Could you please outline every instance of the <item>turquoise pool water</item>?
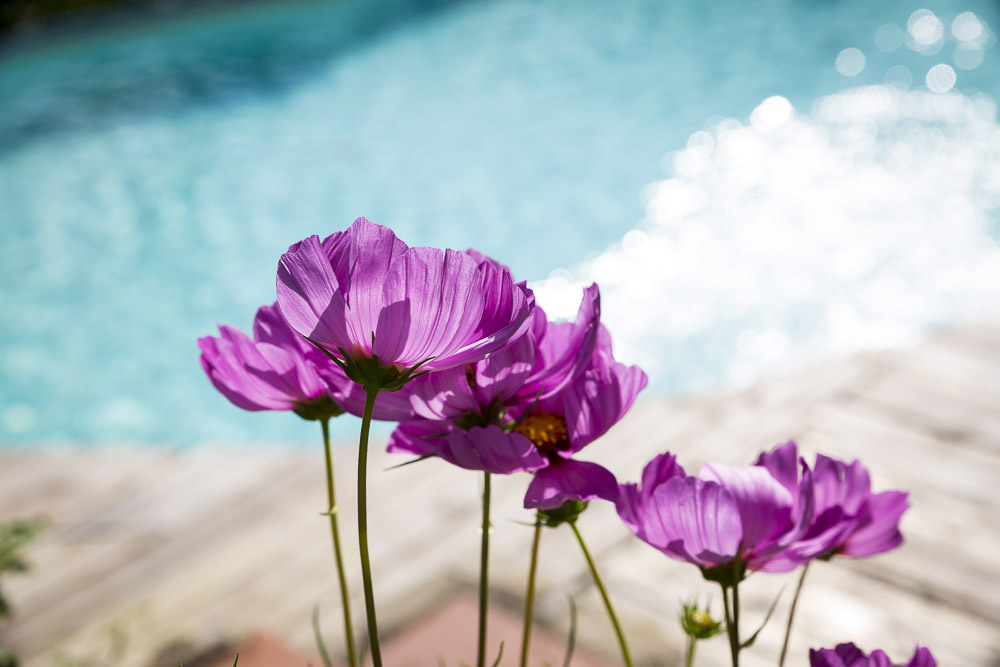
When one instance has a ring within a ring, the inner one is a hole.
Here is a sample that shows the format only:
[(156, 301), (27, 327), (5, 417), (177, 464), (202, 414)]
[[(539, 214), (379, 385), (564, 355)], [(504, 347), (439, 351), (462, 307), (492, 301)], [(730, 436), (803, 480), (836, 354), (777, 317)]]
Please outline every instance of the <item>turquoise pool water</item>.
[(314, 428), (287, 415), (243, 414), (214, 392), (198, 367), (195, 340), (223, 322), (247, 328), (257, 305), (273, 300), (275, 261), (291, 241), (344, 227), (359, 214), (393, 227), (407, 243), (482, 248), (537, 285), (543, 303), (555, 312), (571, 312), (579, 283), (600, 279), (609, 323), (628, 359), (645, 364), (660, 395), (747, 379), (800, 359), (905, 340), (929, 326), (994, 311), (1000, 183), (996, 113), (1000, 74), (993, 30), (1000, 26), (1000, 6), (993, 2), (795, 2), (693, 1), (420, 3), (392, 2), (298, 3), (200, 15), (0, 53), (0, 307), (0, 445), (314, 441)]

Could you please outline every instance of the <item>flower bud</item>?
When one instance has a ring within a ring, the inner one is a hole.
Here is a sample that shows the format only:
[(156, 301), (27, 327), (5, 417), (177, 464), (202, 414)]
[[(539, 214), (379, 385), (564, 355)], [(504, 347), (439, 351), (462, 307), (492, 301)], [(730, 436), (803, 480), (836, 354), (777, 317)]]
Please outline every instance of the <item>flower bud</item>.
[(707, 611), (703, 611), (699, 609), (697, 603), (685, 603), (680, 617), (681, 625), (684, 632), (688, 635), (695, 639), (707, 639), (719, 634), (722, 630), (721, 622), (714, 620)]

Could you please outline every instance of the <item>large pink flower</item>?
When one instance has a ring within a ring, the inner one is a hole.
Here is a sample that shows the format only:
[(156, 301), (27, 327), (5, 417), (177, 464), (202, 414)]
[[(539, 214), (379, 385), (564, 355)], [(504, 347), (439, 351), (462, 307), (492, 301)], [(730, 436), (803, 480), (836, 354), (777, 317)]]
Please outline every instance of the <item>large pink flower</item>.
[(406, 370), (421, 364), (422, 370), (439, 370), (477, 361), (525, 331), (533, 306), (533, 296), (524, 283), (515, 284), (508, 271), (482, 262), (465, 252), (424, 247), (409, 248), (388, 229), (359, 217), (347, 231), (334, 233), (321, 242), (315, 235), (293, 245), (280, 259), (277, 276), (278, 305), (291, 327), (331, 353), (362, 365), (376, 358), (379, 367)]

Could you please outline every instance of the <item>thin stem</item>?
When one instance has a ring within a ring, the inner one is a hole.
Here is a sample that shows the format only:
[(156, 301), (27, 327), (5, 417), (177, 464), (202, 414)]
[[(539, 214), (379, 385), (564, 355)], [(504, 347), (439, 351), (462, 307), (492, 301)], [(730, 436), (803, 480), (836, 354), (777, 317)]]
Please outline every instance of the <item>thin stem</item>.
[(731, 638), (731, 642), (734, 653), (734, 667), (738, 667), (739, 652), (742, 647), (740, 642), (739, 623), (740, 606), (738, 588), (739, 584), (737, 581), (732, 588), (732, 614), (733, 628)]
[(724, 584), (720, 584), (722, 588), (726, 627), (729, 640), (733, 667), (738, 667), (740, 646), (739, 646), (738, 629), (731, 613), (729, 598), (729, 587)]
[(368, 542), (367, 517), (367, 498), (366, 471), (369, 433), (375, 400), (379, 389), (366, 387), (366, 398), (361, 429), (359, 448), (358, 483), (358, 525), (361, 565), (366, 607), (369, 641), (373, 667), (381, 667), (382, 665), (374, 600)]
[(686, 657), (685, 663), (686, 667), (693, 667), (694, 663), (695, 650), (696, 646), (697, 639), (689, 634), (688, 639)]
[(321, 422), (325, 453), (328, 508), (335, 561), (341, 596), (344, 624), (344, 629), (348, 662), (349, 667), (356, 667), (357, 663), (348, 589), (343, 562), (339, 532), (334, 484), (333, 467), (331, 453), (329, 429), (329, 418), (323, 418)]
[(793, 621), (796, 611), (797, 605), (810, 563), (807, 562), (803, 569), (798, 582), (791, 605), (788, 618), (784, 640), (779, 658), (778, 667), (782, 667), (786, 657)]
[(539, 548), (542, 526), (541, 514), (536, 511), (536, 519), (532, 546), (525, 605), (520, 667), (527, 667), (532, 621)]
[(479, 603), (478, 651), (477, 656), (477, 667), (485, 667), (488, 596), (489, 592), (488, 579), (488, 559), (490, 524), (490, 510), (491, 478), (490, 473), (484, 471), (484, 483), (482, 503), (483, 507), (483, 513), (481, 535), (481, 557)]
[(595, 583), (601, 595), (609, 617), (615, 630), (622, 654), (623, 660), (626, 667), (634, 667), (622, 629), (614, 610), (606, 589), (596, 568), (596, 566), (586, 546), (582, 536), (575, 522), (568, 522), (573, 531), (580, 545), (590, 570)]

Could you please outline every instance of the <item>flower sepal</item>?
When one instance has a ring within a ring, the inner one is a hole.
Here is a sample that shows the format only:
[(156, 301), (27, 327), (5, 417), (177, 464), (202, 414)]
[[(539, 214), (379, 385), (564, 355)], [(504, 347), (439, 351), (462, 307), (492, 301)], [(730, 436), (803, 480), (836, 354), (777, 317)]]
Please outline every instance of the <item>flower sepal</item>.
[[(368, 391), (372, 390), (393, 392), (401, 389), (409, 382), (429, 372), (421, 371), (420, 367), (433, 360), (433, 356), (427, 358), (408, 368), (401, 368), (394, 364), (383, 365), (375, 354), (370, 357), (352, 357), (343, 347), (338, 347), (339, 356), (307, 336), (307, 341), (313, 345), (339, 366), (350, 380), (363, 387)], [(374, 345), (374, 333), (372, 339)]]
[(565, 523), (575, 523), (578, 518), (588, 507), (590, 501), (570, 500), (555, 508), (537, 510), (544, 526), (553, 528)]
[(729, 563), (712, 567), (702, 567), (700, 568), (704, 578), (709, 581), (718, 583), (725, 587), (732, 587), (743, 581), (746, 575), (747, 567), (746, 563), (739, 558)]
[(330, 396), (325, 394), (309, 402), (296, 403), (296, 407), (293, 408), (293, 412), (301, 418), (310, 421), (320, 421), (325, 420), (339, 416), (345, 412)]

